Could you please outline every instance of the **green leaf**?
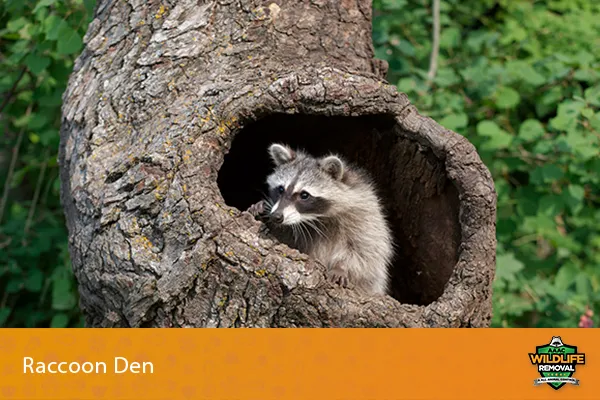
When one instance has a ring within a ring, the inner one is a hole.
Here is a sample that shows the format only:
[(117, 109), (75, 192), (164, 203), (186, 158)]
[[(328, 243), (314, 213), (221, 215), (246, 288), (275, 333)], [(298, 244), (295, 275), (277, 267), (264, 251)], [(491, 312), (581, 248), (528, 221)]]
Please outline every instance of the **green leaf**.
[(520, 97), (519, 93), (515, 90), (509, 87), (499, 87), (496, 94), (496, 104), (498, 108), (504, 109), (508, 109), (513, 108), (520, 103)]
[(31, 114), (27, 115), (26, 113), (15, 120), (14, 125), (14, 126), (18, 128), (22, 128), (28, 125), (29, 121), (31, 120), (32, 116)]
[(507, 45), (513, 42), (520, 42), (525, 39), (527, 35), (527, 31), (516, 21), (514, 19), (508, 18), (505, 24), (505, 29), (499, 42), (503, 45)]
[(46, 38), (49, 40), (57, 40), (59, 37), (61, 32), (68, 29), (72, 29), (68, 26), (67, 22), (60, 17), (54, 14), (50, 14), (44, 22), (44, 30), (46, 33)]
[(579, 272), (577, 267), (572, 264), (565, 264), (559, 269), (554, 281), (555, 285), (559, 290), (566, 291), (571, 286), (575, 283), (575, 278)]
[(498, 301), (495, 304), (495, 306), (500, 308), (500, 313), (506, 316), (510, 316), (519, 317), (525, 313), (534, 309), (533, 305), (530, 299), (524, 296), (518, 294), (510, 293), (504, 293), (495, 296)]
[(595, 114), (593, 110), (590, 108), (584, 108), (583, 110), (582, 108), (581, 115), (583, 116), (587, 119), (591, 119), (593, 118)]
[(575, 215), (579, 213), (583, 207), (583, 201), (585, 194), (585, 190), (582, 186), (574, 184), (569, 184), (565, 193), (564, 191), (565, 202), (567, 205)]
[(591, 283), (589, 277), (582, 273), (579, 273), (575, 278), (575, 285), (576, 293), (582, 297), (582, 306), (589, 304), (589, 298), (593, 291)]
[(70, 28), (66, 29), (62, 29), (60, 35), (60, 40), (58, 41), (57, 50), (59, 54), (67, 55), (76, 53), (80, 51), (82, 47), (83, 43), (81, 38), (75, 30)]
[(585, 98), (586, 101), (590, 104), (595, 106), (600, 107), (600, 85), (596, 85), (585, 90), (584, 94)]
[(460, 30), (456, 27), (449, 27), (442, 30), (440, 36), (440, 47), (443, 49), (448, 49), (456, 47), (460, 43), (461, 35)]
[(513, 137), (507, 132), (503, 130), (493, 121), (481, 121), (477, 126), (477, 131), (479, 135), (489, 138), (482, 146), (482, 149), (487, 150), (495, 150), (499, 149), (508, 148), (512, 142)]
[(31, 72), (36, 75), (40, 75), (50, 64), (51, 61), (50, 58), (34, 53), (30, 53), (25, 59), (25, 63)]
[(521, 125), (519, 129), (518, 137), (525, 141), (532, 141), (540, 139), (544, 136), (545, 132), (543, 125), (537, 120), (533, 119), (529, 119), (524, 121)]
[(554, 152), (556, 147), (555, 146), (554, 142), (550, 141), (538, 141), (534, 146), (532, 151), (536, 154), (547, 154), (552, 153)]
[(30, 41), (26, 40), (20, 40), (12, 46), (12, 54), (10, 54), (7, 60), (7, 65), (20, 65), (23, 58), (28, 54), (30, 46)]
[(449, 68), (440, 68), (434, 80), (437, 85), (441, 87), (447, 87), (459, 83), (460, 79), (453, 69)]
[(540, 185), (546, 183), (551, 183), (555, 181), (560, 180), (564, 175), (563, 170), (558, 166), (554, 164), (549, 164), (537, 167), (530, 172), (530, 178), (533, 184)]
[(600, 131), (600, 112), (596, 113), (595, 114), (593, 117), (589, 118), (589, 121), (593, 129), (597, 131)]
[(398, 81), (397, 86), (397, 87), (400, 92), (406, 93), (410, 93), (416, 90), (417, 86), (417, 85), (414, 79), (410, 78), (403, 78)]
[(587, 66), (595, 60), (596, 58), (594, 55), (586, 51), (581, 51), (577, 53), (578, 54), (574, 57), (574, 61), (581, 66)]
[(24, 90), (17, 95), (17, 99), (20, 101), (22, 101), (28, 103), (32, 101), (33, 97), (33, 92), (30, 90)]
[(43, 127), (48, 123), (49, 119), (47, 115), (39, 113), (33, 113), (35, 114), (31, 114), (31, 118), (29, 120), (27, 125), (29, 129), (36, 130), (37, 130)]
[(501, 149), (509, 148), (512, 143), (512, 137), (508, 134), (504, 134), (498, 135), (492, 137), (481, 145), (482, 150), (488, 150), (493, 151)]
[(16, 19), (8, 21), (6, 25), (6, 29), (10, 32), (18, 32), (24, 27), (28, 24), (29, 21), (25, 18), (21, 17)]
[(484, 121), (479, 122), (477, 126), (477, 130), (478, 134), (482, 136), (489, 137), (499, 134), (502, 131), (500, 127), (493, 121), (488, 120), (484, 120)]
[(572, 151), (574, 153), (584, 161), (600, 156), (600, 148), (594, 138), (590, 135), (584, 134), (584, 132), (577, 130), (571, 130), (562, 138), (561, 138)]
[(513, 281), (516, 279), (516, 275), (523, 270), (524, 266), (522, 262), (517, 259), (513, 253), (507, 253), (502, 255), (497, 256), (496, 279), (501, 280), (509, 281)]
[(539, 205), (539, 213), (549, 216), (553, 217), (561, 213), (564, 205), (562, 197), (557, 195), (552, 194), (550, 195), (546, 195), (540, 198)]
[(528, 66), (519, 71), (522, 79), (526, 82), (536, 87), (541, 85), (546, 82), (546, 78), (531, 67)]
[(578, 80), (580, 81), (589, 82), (596, 82), (599, 78), (599, 73), (592, 69), (579, 69), (574, 73), (573, 77)]
[(585, 103), (570, 100), (559, 104), (558, 109), (557, 116), (550, 120), (550, 125), (554, 128), (558, 130), (570, 130), (576, 126), (578, 117), (582, 109), (585, 107)]
[(407, 40), (400, 40), (397, 46), (396, 46), (400, 52), (408, 56), (414, 56), (415, 54), (415, 49), (413, 45)]
[(44, 278), (43, 274), (39, 269), (35, 269), (30, 271), (25, 281), (25, 287), (28, 291), (33, 292), (38, 292), (42, 289)]
[(548, 70), (548, 74), (551, 81), (558, 81), (563, 79), (567, 77), (572, 71), (572, 67), (566, 64), (562, 61), (553, 61), (545, 63), (545, 69)]
[(544, 181), (548, 183), (559, 180), (560, 179), (564, 176), (564, 172), (561, 168), (554, 164), (548, 164), (550, 165), (545, 165), (541, 168), (542, 174)]
[(40, 0), (34, 8), (32, 13), (36, 13), (39, 9), (53, 5), (56, 1), (57, 0)]
[(465, 128), (468, 124), (468, 116), (464, 113), (460, 113), (458, 114), (451, 114), (446, 116), (439, 121), (440, 124), (448, 129), (455, 131)]
[(40, 140), (40, 136), (34, 133), (30, 133), (29, 136), (30, 141), (35, 144), (39, 142)]
[(52, 308), (55, 310), (59, 310), (64, 311), (73, 309), (76, 305), (76, 299), (73, 292), (70, 278), (65, 272), (54, 277), (52, 288)]
[(563, 92), (561, 87), (555, 86), (550, 89), (541, 95), (540, 101), (542, 104), (555, 109), (557, 104), (563, 99)]
[(67, 327), (70, 319), (69, 316), (63, 313), (59, 313), (54, 315), (51, 321), (50, 326), (52, 328), (63, 328)]
[(542, 234), (546, 234), (549, 232), (556, 232), (556, 223), (554, 218), (541, 214), (535, 215), (534, 224), (536, 227), (538, 233)]

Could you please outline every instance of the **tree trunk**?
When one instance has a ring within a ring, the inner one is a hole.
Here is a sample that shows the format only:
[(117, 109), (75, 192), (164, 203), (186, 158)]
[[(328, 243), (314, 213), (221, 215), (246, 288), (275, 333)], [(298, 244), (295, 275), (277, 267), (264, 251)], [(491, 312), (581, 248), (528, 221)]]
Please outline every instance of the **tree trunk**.
[[(489, 327), (491, 312), (491, 286), (495, 268), (495, 214), (496, 196), (491, 176), (468, 140), (419, 115), (404, 95), (385, 82), (386, 64), (373, 58), (370, 0), (182, 1), (99, 0), (83, 53), (77, 61), (64, 98), (60, 159), (63, 201), (70, 237), (70, 253), (80, 292), (80, 304), (90, 327)], [(333, 150), (368, 169), (376, 180), (393, 228), (398, 252), (393, 267), (392, 296), (370, 297), (327, 283), (321, 266), (302, 254), (275, 241), (244, 209), (261, 198), (262, 185), (270, 167), (266, 146), (276, 139), (318, 155)]]

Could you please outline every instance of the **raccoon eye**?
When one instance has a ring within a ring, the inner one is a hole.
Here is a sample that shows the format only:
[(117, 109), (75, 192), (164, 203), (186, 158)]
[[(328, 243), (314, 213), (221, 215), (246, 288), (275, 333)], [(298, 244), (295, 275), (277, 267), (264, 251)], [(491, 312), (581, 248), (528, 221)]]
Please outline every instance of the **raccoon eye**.
[(307, 200), (310, 196), (310, 194), (308, 192), (304, 191), (303, 190), (300, 194), (300, 198), (303, 200)]
[(278, 186), (277, 188), (277, 192), (281, 194), (283, 194), (285, 192), (285, 188), (282, 186)]

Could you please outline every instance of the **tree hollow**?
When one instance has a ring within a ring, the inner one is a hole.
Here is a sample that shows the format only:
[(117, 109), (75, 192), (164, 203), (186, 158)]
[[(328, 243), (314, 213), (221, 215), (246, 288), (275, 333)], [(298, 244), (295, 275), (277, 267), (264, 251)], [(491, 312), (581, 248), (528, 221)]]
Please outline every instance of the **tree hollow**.
[(270, 143), (280, 142), (302, 149), (318, 157), (332, 152), (340, 154), (354, 164), (366, 169), (373, 178), (386, 210), (387, 217), (394, 234), (396, 253), (390, 270), (392, 278), (390, 294), (402, 303), (424, 305), (431, 303), (441, 295), (457, 261), (457, 253), (460, 237), (458, 192), (453, 184), (446, 176), (443, 163), (429, 150), (401, 137), (393, 116), (384, 114), (361, 116), (288, 115), (279, 113), (266, 116), (242, 129), (233, 136), (232, 144), (219, 171), (217, 182), (226, 204), (242, 211), (261, 199), (266, 190), (265, 179), (273, 167), (266, 151)]

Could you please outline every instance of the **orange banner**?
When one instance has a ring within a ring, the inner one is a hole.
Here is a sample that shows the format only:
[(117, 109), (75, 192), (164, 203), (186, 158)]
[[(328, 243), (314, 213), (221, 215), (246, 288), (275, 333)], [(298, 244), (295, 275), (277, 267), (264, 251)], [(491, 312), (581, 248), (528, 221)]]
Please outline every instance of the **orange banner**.
[(600, 399), (600, 329), (484, 329), (474, 330), (440, 329), (237, 329), (2, 329), (0, 333), (0, 399), (345, 399)]

